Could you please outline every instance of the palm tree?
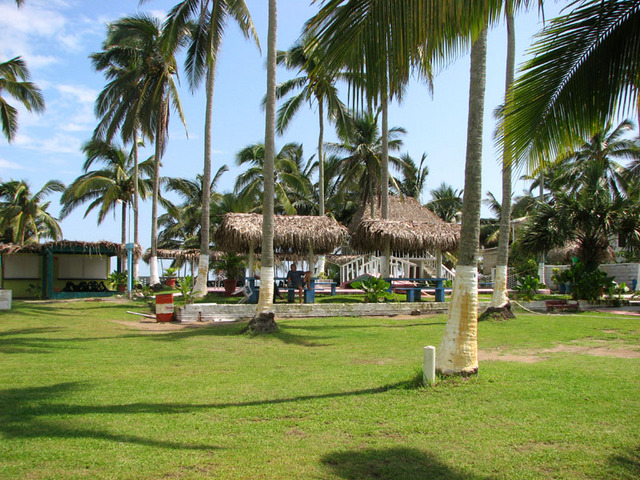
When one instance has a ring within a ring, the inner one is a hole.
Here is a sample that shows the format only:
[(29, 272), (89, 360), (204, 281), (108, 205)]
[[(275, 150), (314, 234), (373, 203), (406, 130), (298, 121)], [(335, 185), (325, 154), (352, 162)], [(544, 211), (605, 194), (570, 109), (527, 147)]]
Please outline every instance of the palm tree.
[[(488, 24), (499, 19), (504, 1), (468, 2), (429, 0), (399, 0), (392, 2), (376, 0), (361, 0), (345, 2), (338, 0), (328, 0), (322, 10), (311, 22), (317, 41), (322, 45), (330, 67), (336, 68), (344, 64), (344, 58), (352, 54), (363, 56), (353, 48), (356, 38), (369, 43), (373, 51), (377, 50), (380, 65), (391, 60), (393, 65), (383, 73), (374, 64), (366, 71), (377, 78), (377, 82), (392, 89), (401, 87), (415, 64), (425, 65), (424, 61), (445, 63), (460, 52), (461, 48), (473, 42), (469, 117), (461, 247), (458, 273), (445, 335), (437, 356), (438, 370), (447, 374), (469, 374), (477, 371), (477, 267), (481, 190), (480, 191), (482, 117), (484, 93), (483, 58), (486, 54), (486, 29)], [(361, 37), (369, 22), (375, 24), (383, 33)], [(527, 6), (530, 1), (513, 1), (514, 7)]]
[(19, 181), (11, 180), (0, 184), (0, 238), (22, 245), (26, 243), (38, 243), (41, 238), (49, 238), (55, 241), (61, 238), (62, 233), (56, 218), (52, 217), (47, 211), (50, 202), (43, 202), (44, 198), (51, 193), (64, 191), (64, 185), (56, 180), (50, 180), (37, 192), (32, 195), (28, 183), (24, 180)]
[(578, 243), (578, 257), (590, 271), (595, 269), (599, 263), (607, 257), (610, 238), (624, 232), (629, 246), (637, 246), (640, 235), (640, 211), (638, 207), (638, 185), (626, 170), (613, 159), (640, 162), (640, 141), (621, 138), (623, 132), (634, 128), (630, 121), (624, 121), (614, 129), (609, 123), (598, 131), (579, 149), (562, 156), (555, 168), (561, 170), (552, 186), (552, 199), (550, 203), (542, 202), (537, 203), (520, 238), (521, 246), (530, 253), (542, 253), (557, 247), (561, 247), (574, 240)]
[[(162, 248), (181, 249), (196, 249), (200, 247), (201, 227), (203, 176), (198, 174), (194, 180), (182, 178), (165, 178), (165, 189), (175, 193), (184, 201), (180, 206), (169, 205), (166, 213), (159, 218), (159, 226), (161, 230), (159, 234), (159, 244)], [(229, 171), (227, 165), (222, 165), (215, 174), (209, 186), (209, 191), (213, 192), (210, 201), (216, 203), (220, 201), (222, 194), (216, 192), (216, 186), (223, 174)]]
[[(294, 205), (294, 197), (306, 196), (310, 192), (311, 186), (308, 177), (304, 176), (300, 170), (301, 162), (303, 155), (302, 144), (288, 143), (277, 154), (274, 161), (275, 168), (274, 181), (275, 197), (278, 201), (276, 208), (282, 212), (291, 215), (298, 214)], [(266, 149), (264, 144), (259, 143), (250, 145), (244, 148), (237, 154), (236, 163), (240, 166), (249, 164), (250, 168), (237, 177), (234, 191), (236, 195), (252, 200), (255, 211), (261, 211), (262, 195), (264, 188), (264, 169), (266, 154)]]
[(540, 35), (530, 52), (532, 57), (523, 67), (515, 82), (507, 103), (503, 142), (512, 152), (514, 161), (527, 161), (534, 166), (545, 159), (557, 157), (568, 146), (591, 135), (594, 123), (602, 125), (605, 119), (620, 110), (627, 111), (638, 106), (635, 102), (640, 101), (638, 75), (640, 68), (640, 58), (637, 53), (640, 47), (640, 3), (634, 0), (589, 0), (570, 4), (574, 9), (567, 14), (552, 20)]
[(461, 211), (463, 203), (462, 196), (463, 192), (454, 188), (450, 185), (443, 182), (439, 187), (430, 191), (432, 199), (426, 206), (443, 220), (446, 222), (455, 222)]
[(315, 101), (318, 107), (319, 131), (318, 141), (319, 207), (319, 216), (325, 216), (324, 167), (324, 112), (326, 107), (329, 120), (336, 122), (344, 128), (347, 124), (349, 113), (345, 105), (339, 100), (335, 83), (339, 80), (349, 79), (349, 76), (341, 72), (334, 75), (328, 75), (317, 68), (322, 59), (319, 55), (319, 49), (310, 44), (308, 37), (304, 37), (289, 50), (279, 52), (277, 60), (279, 65), (283, 65), (290, 70), (296, 70), (299, 76), (277, 85), (276, 95), (279, 100), (295, 90), (301, 90), (286, 100), (278, 110), (276, 122), (276, 129), (278, 134), (282, 134), (305, 101), (311, 104)]
[(403, 178), (394, 180), (399, 188), (399, 193), (415, 198), (419, 200), (425, 185), (429, 170), (426, 164), (427, 154), (423, 152), (418, 166), (413, 159), (407, 152), (399, 156), (400, 164), (399, 168)]
[[(121, 211), (121, 243), (126, 244), (127, 209), (133, 204), (134, 186), (137, 178), (138, 188), (142, 198), (147, 198), (153, 187), (150, 178), (154, 170), (154, 162), (151, 158), (141, 164), (140, 169), (146, 175), (148, 179), (141, 179), (135, 176), (132, 153), (117, 145), (99, 140), (93, 140), (86, 143), (83, 147), (83, 151), (87, 158), (83, 166), (83, 174), (70, 184), (63, 194), (60, 201), (62, 206), (60, 218), (64, 219), (76, 208), (83, 204), (90, 203), (85, 212), (85, 218), (92, 210), (98, 210), (97, 223), (101, 224), (110, 212), (114, 212), (119, 207)], [(100, 169), (94, 170), (89, 169), (97, 163), (102, 165)]]
[(43, 112), (45, 107), (44, 99), (40, 90), (36, 85), (29, 81), (30, 74), (26, 64), (20, 57), (16, 57), (0, 64), (0, 120), (2, 124), (2, 131), (8, 142), (14, 140), (17, 133), (18, 125), (18, 113), (17, 109), (8, 103), (3, 95), (5, 92), (13, 98), (21, 103), (28, 111)]
[[(511, 231), (510, 227), (512, 194), (512, 171), (510, 150), (505, 148), (503, 152), (502, 189), (502, 201), (501, 214), (499, 218), (499, 225), (498, 246), (496, 264), (496, 271), (491, 306), (496, 309), (506, 307), (509, 303), (507, 284), (509, 257), (509, 247)], [(505, 97), (507, 96), (515, 77), (515, 24), (513, 10), (508, 4), (506, 8), (507, 38), (507, 55), (505, 89)]]
[(177, 111), (182, 121), (186, 125), (179, 98), (175, 78), (177, 71), (175, 55), (179, 42), (167, 42), (167, 30), (162, 28), (158, 20), (146, 15), (138, 15), (121, 19), (109, 26), (109, 32), (102, 52), (92, 55), (95, 69), (104, 70), (111, 81), (98, 98), (96, 110), (104, 115), (101, 123), (106, 131), (106, 138), (109, 139), (114, 132), (120, 129), (127, 135), (135, 134), (139, 128), (149, 137), (155, 140), (155, 167), (153, 177), (151, 247), (150, 270), (150, 283), (155, 284), (160, 282), (157, 267), (157, 233), (158, 203), (160, 176), (159, 171), (168, 136), (169, 117), (171, 105)]
[[(362, 204), (370, 203), (372, 219), (375, 215), (374, 208), (376, 198), (381, 198), (385, 189), (381, 179), (384, 173), (383, 159), (384, 155), (383, 138), (378, 127), (378, 117), (380, 110), (375, 113), (367, 112), (353, 117), (351, 127), (345, 132), (340, 132), (340, 143), (331, 143), (327, 147), (337, 154), (341, 155), (340, 180), (342, 191), (353, 189), (359, 191)], [(388, 130), (387, 141), (387, 150), (398, 151), (402, 145), (402, 141), (399, 137), (407, 132), (402, 127), (394, 127)], [(391, 164), (401, 167), (401, 159), (394, 157), (388, 157)]]
[(267, 89), (265, 107), (266, 112), (265, 119), (265, 154), (263, 180), (264, 184), (263, 207), (262, 242), (261, 248), (262, 256), (260, 276), (261, 276), (261, 285), (256, 314), (267, 313), (273, 309), (274, 280), (274, 252), (273, 248), (274, 232), (274, 184), (275, 162), (275, 125), (276, 91), (277, 47), (277, 0), (269, 0), (267, 55)]
[(204, 296), (207, 292), (207, 281), (209, 268), (210, 218), (210, 193), (208, 189), (211, 181), (211, 164), (213, 100), (216, 64), (227, 20), (231, 18), (235, 21), (246, 38), (253, 38), (259, 49), (259, 40), (248, 9), (244, 0), (183, 0), (174, 6), (169, 13), (167, 27), (174, 41), (178, 44), (186, 31), (189, 35), (189, 44), (186, 60), (186, 71), (191, 88), (195, 91), (204, 77), (206, 84), (206, 96), (203, 175), (201, 244), (197, 279), (192, 292)]

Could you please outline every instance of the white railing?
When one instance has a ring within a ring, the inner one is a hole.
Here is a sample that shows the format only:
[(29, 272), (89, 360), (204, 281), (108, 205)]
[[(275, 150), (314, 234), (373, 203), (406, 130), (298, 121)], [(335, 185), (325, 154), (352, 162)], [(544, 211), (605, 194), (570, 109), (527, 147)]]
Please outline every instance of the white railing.
[[(362, 256), (355, 259), (341, 266), (341, 282), (349, 282), (360, 276), (365, 274), (377, 276), (381, 275), (383, 266), (383, 258), (373, 255), (368, 257)], [(407, 277), (412, 268), (418, 268), (417, 264), (406, 257), (400, 257), (392, 256), (390, 260), (390, 277)], [(436, 260), (433, 256), (420, 259), (423, 264), (429, 270), (431, 275), (435, 275), (436, 270)], [(442, 265), (443, 278), (453, 281), (455, 278), (455, 272)]]

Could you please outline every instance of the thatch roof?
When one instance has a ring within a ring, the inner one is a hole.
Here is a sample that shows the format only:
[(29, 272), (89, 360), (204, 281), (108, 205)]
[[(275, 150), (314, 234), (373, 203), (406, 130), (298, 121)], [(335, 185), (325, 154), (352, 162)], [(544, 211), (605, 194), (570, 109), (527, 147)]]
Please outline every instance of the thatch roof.
[[(348, 236), (348, 230), (330, 217), (275, 215), (274, 220), (274, 251), (281, 253), (287, 253), (303, 255), (309, 252), (309, 247), (313, 248), (314, 254), (324, 254), (333, 252), (336, 248), (346, 243)], [(219, 248), (227, 252), (245, 253), (249, 252), (252, 246), (257, 253), (261, 249), (262, 235), (262, 215), (246, 213), (229, 213), (224, 216), (222, 223), (216, 232), (214, 241)]]
[[(40, 253), (45, 250), (49, 249), (56, 253), (73, 253), (95, 255), (126, 255), (127, 252), (124, 244), (117, 243), (106, 241), (88, 242), (63, 240), (61, 241), (42, 243), (44, 244), (36, 243), (22, 245), (10, 243), (0, 243), (0, 253), (10, 254), (21, 253)], [(142, 249), (140, 245), (135, 245), (134, 254), (139, 257), (142, 253)]]
[[(195, 262), (199, 261), (200, 249), (157, 249), (157, 258), (162, 259), (168, 259), (177, 260), (177, 262), (181, 264), (185, 262)], [(209, 253), (210, 260), (216, 261), (222, 258), (223, 253), (218, 251), (211, 251)], [(151, 256), (151, 249), (147, 249), (141, 258), (148, 264)]]
[[(419, 253), (429, 250), (454, 251), (458, 248), (460, 236), (460, 225), (445, 222), (434, 213), (411, 197), (389, 196), (389, 219), (384, 221), (380, 218), (372, 219), (370, 213), (370, 203), (360, 208), (350, 225), (351, 237), (351, 246), (357, 251), (368, 252), (385, 249), (386, 241), (390, 241), (391, 250), (409, 253)], [(376, 216), (380, 213), (379, 202), (375, 206)]]
[[(415, 198), (406, 196), (402, 197), (391, 195), (389, 197), (389, 219), (399, 221), (416, 221), (439, 224), (446, 223), (430, 210), (424, 206)], [(354, 215), (349, 225), (349, 231), (353, 234), (361, 222), (367, 220), (371, 220), (371, 205), (369, 201), (365, 204), (360, 206)], [(376, 201), (374, 205), (375, 219), (381, 219), (381, 213), (380, 202)]]

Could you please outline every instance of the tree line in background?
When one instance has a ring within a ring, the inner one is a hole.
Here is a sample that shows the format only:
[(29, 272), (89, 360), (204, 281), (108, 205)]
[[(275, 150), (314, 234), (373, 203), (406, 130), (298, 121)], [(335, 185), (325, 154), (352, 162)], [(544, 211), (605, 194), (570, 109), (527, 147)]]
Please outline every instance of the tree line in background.
[[(379, 196), (382, 220), (387, 218), (389, 193), (420, 195), (427, 173), (424, 155), (418, 165), (406, 156), (393, 157), (400, 146), (402, 129), (388, 127), (388, 103), (400, 100), (412, 71), (430, 87), (433, 67), (444, 65), (467, 48), (471, 50), (469, 109), (465, 178), (461, 204), (446, 184), (433, 195), (433, 208), (456, 205), (461, 213), (462, 233), (454, 292), (445, 336), (438, 352), (438, 366), (445, 373), (472, 373), (477, 371), (477, 261), (482, 230), (480, 221), (482, 144), (487, 28), (506, 15), (510, 32), (509, 51), (513, 51), (513, 16), (522, 10), (544, 3), (524, 0), (467, 2), (426, 0), (323, 0), (318, 14), (308, 22), (301, 40), (289, 51), (275, 55), (276, 1), (269, 0), (268, 88), (265, 145), (251, 145), (238, 154), (238, 163), (250, 167), (237, 180), (234, 194), (211, 195), (211, 106), (216, 58), (227, 21), (237, 22), (245, 36), (259, 42), (244, 1), (186, 0), (175, 5), (164, 24), (142, 14), (112, 23), (102, 51), (91, 57), (96, 69), (103, 72), (108, 82), (98, 99), (96, 110), (101, 119), (92, 139), (110, 144), (119, 136), (133, 161), (133, 201), (136, 214), (138, 197), (148, 195), (137, 157), (138, 140), (154, 141), (150, 189), (152, 202), (151, 263), (152, 281), (157, 278), (156, 257), (161, 178), (159, 170), (167, 137), (170, 109), (184, 121), (174, 81), (178, 68), (174, 57), (180, 48), (187, 47), (185, 70), (193, 90), (206, 78), (205, 158), (202, 177), (169, 186), (203, 194), (199, 205), (190, 200), (179, 206), (193, 218), (165, 219), (172, 228), (183, 221), (185, 238), (199, 237), (201, 253), (196, 291), (200, 291), (208, 269), (211, 225), (225, 209), (258, 211), (263, 204), (266, 252), (269, 241), (270, 216), (275, 212), (328, 214), (345, 220), (356, 205)], [(532, 47), (533, 56), (514, 79), (513, 65), (507, 67), (504, 107), (500, 117), (497, 138), (505, 153), (501, 213), (511, 210), (510, 165), (515, 162), (537, 168), (542, 195), (522, 201), (529, 218), (518, 247), (532, 254), (543, 253), (575, 237), (579, 253), (590, 267), (602, 260), (611, 235), (621, 236), (630, 251), (637, 251), (639, 226), (636, 209), (638, 142), (620, 137), (632, 127), (628, 121), (613, 129), (610, 119), (638, 104), (640, 33), (640, 5), (634, 0), (587, 0), (571, 3), (569, 13), (549, 22)], [(317, 103), (319, 114), (319, 137), (316, 161), (304, 160), (301, 147), (289, 143), (276, 155), (272, 132), (285, 129), (303, 102)], [(360, 99), (360, 108), (352, 115), (338, 99), (334, 82), (344, 78)], [(507, 268), (511, 215), (501, 215), (499, 268)], [(275, 86), (275, 66), (278, 62), (298, 72), (299, 78)], [(81, 177), (63, 209), (91, 200), (91, 193), (84, 194)], [(339, 143), (325, 145), (323, 112), (338, 131)], [(282, 105), (275, 119), (275, 99), (288, 97)], [(22, 94), (13, 96), (36, 109), (36, 105)], [(621, 142), (631, 142), (617, 151), (605, 147)], [(107, 169), (115, 176), (126, 170), (115, 165)], [(506, 284), (496, 285), (498, 303)], [(15, 70), (8, 79), (27, 78)], [(317, 172), (319, 181), (313, 186), (309, 178)], [(3, 194), (3, 208), (13, 200)], [(10, 226), (14, 239), (19, 227)]]

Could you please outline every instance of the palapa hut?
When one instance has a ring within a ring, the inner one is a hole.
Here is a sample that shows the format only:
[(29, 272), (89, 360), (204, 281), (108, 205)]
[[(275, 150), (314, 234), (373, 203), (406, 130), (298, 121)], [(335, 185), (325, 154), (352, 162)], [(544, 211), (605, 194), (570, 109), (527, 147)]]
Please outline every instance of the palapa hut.
[[(57, 298), (65, 298), (109, 295), (114, 293), (105, 291), (104, 281), (108, 279), (110, 271), (110, 257), (127, 255), (125, 245), (106, 241), (94, 242), (68, 241), (58, 241), (41, 244), (18, 245), (0, 243), (0, 254), (1, 262), (0, 277), (2, 289), (13, 290), (13, 296), (19, 298), (41, 296), (46, 299)], [(76, 285), (83, 284), (86, 288), (70, 291), (64, 291), (69, 283)], [(134, 250), (134, 255), (140, 257), (142, 252), (139, 244)]]
[[(174, 265), (179, 268), (186, 264), (190, 264), (191, 272), (197, 272), (197, 265), (200, 254), (200, 249), (157, 249), (157, 258), (161, 260), (166, 259), (173, 260)], [(222, 257), (222, 252), (210, 250), (210, 261), (219, 261)], [(148, 264), (151, 256), (151, 249), (147, 249), (142, 257), (143, 261)]]
[(390, 258), (392, 252), (412, 260), (417, 269), (408, 276), (424, 276), (427, 262), (433, 253), (435, 256), (435, 270), (429, 274), (441, 277), (442, 252), (454, 251), (458, 248), (460, 237), (460, 225), (445, 222), (415, 199), (411, 197), (390, 196), (389, 201), (389, 219), (381, 220), (379, 204), (375, 205), (376, 218), (371, 218), (371, 208), (370, 203), (361, 207), (350, 224), (351, 240), (350, 245), (355, 251), (363, 253), (382, 252), (386, 258)]
[[(308, 254), (310, 266), (314, 264), (313, 255), (318, 254), (328, 254), (346, 243), (348, 238), (348, 230), (332, 218), (317, 216), (305, 216), (275, 215), (274, 220), (274, 251), (278, 254), (285, 256), (298, 257)], [(222, 222), (215, 234), (214, 240), (218, 248), (224, 251), (245, 254), (249, 253), (249, 275), (253, 277), (253, 265), (254, 253), (261, 251), (262, 237), (262, 215), (247, 213), (228, 213), (224, 217)]]

